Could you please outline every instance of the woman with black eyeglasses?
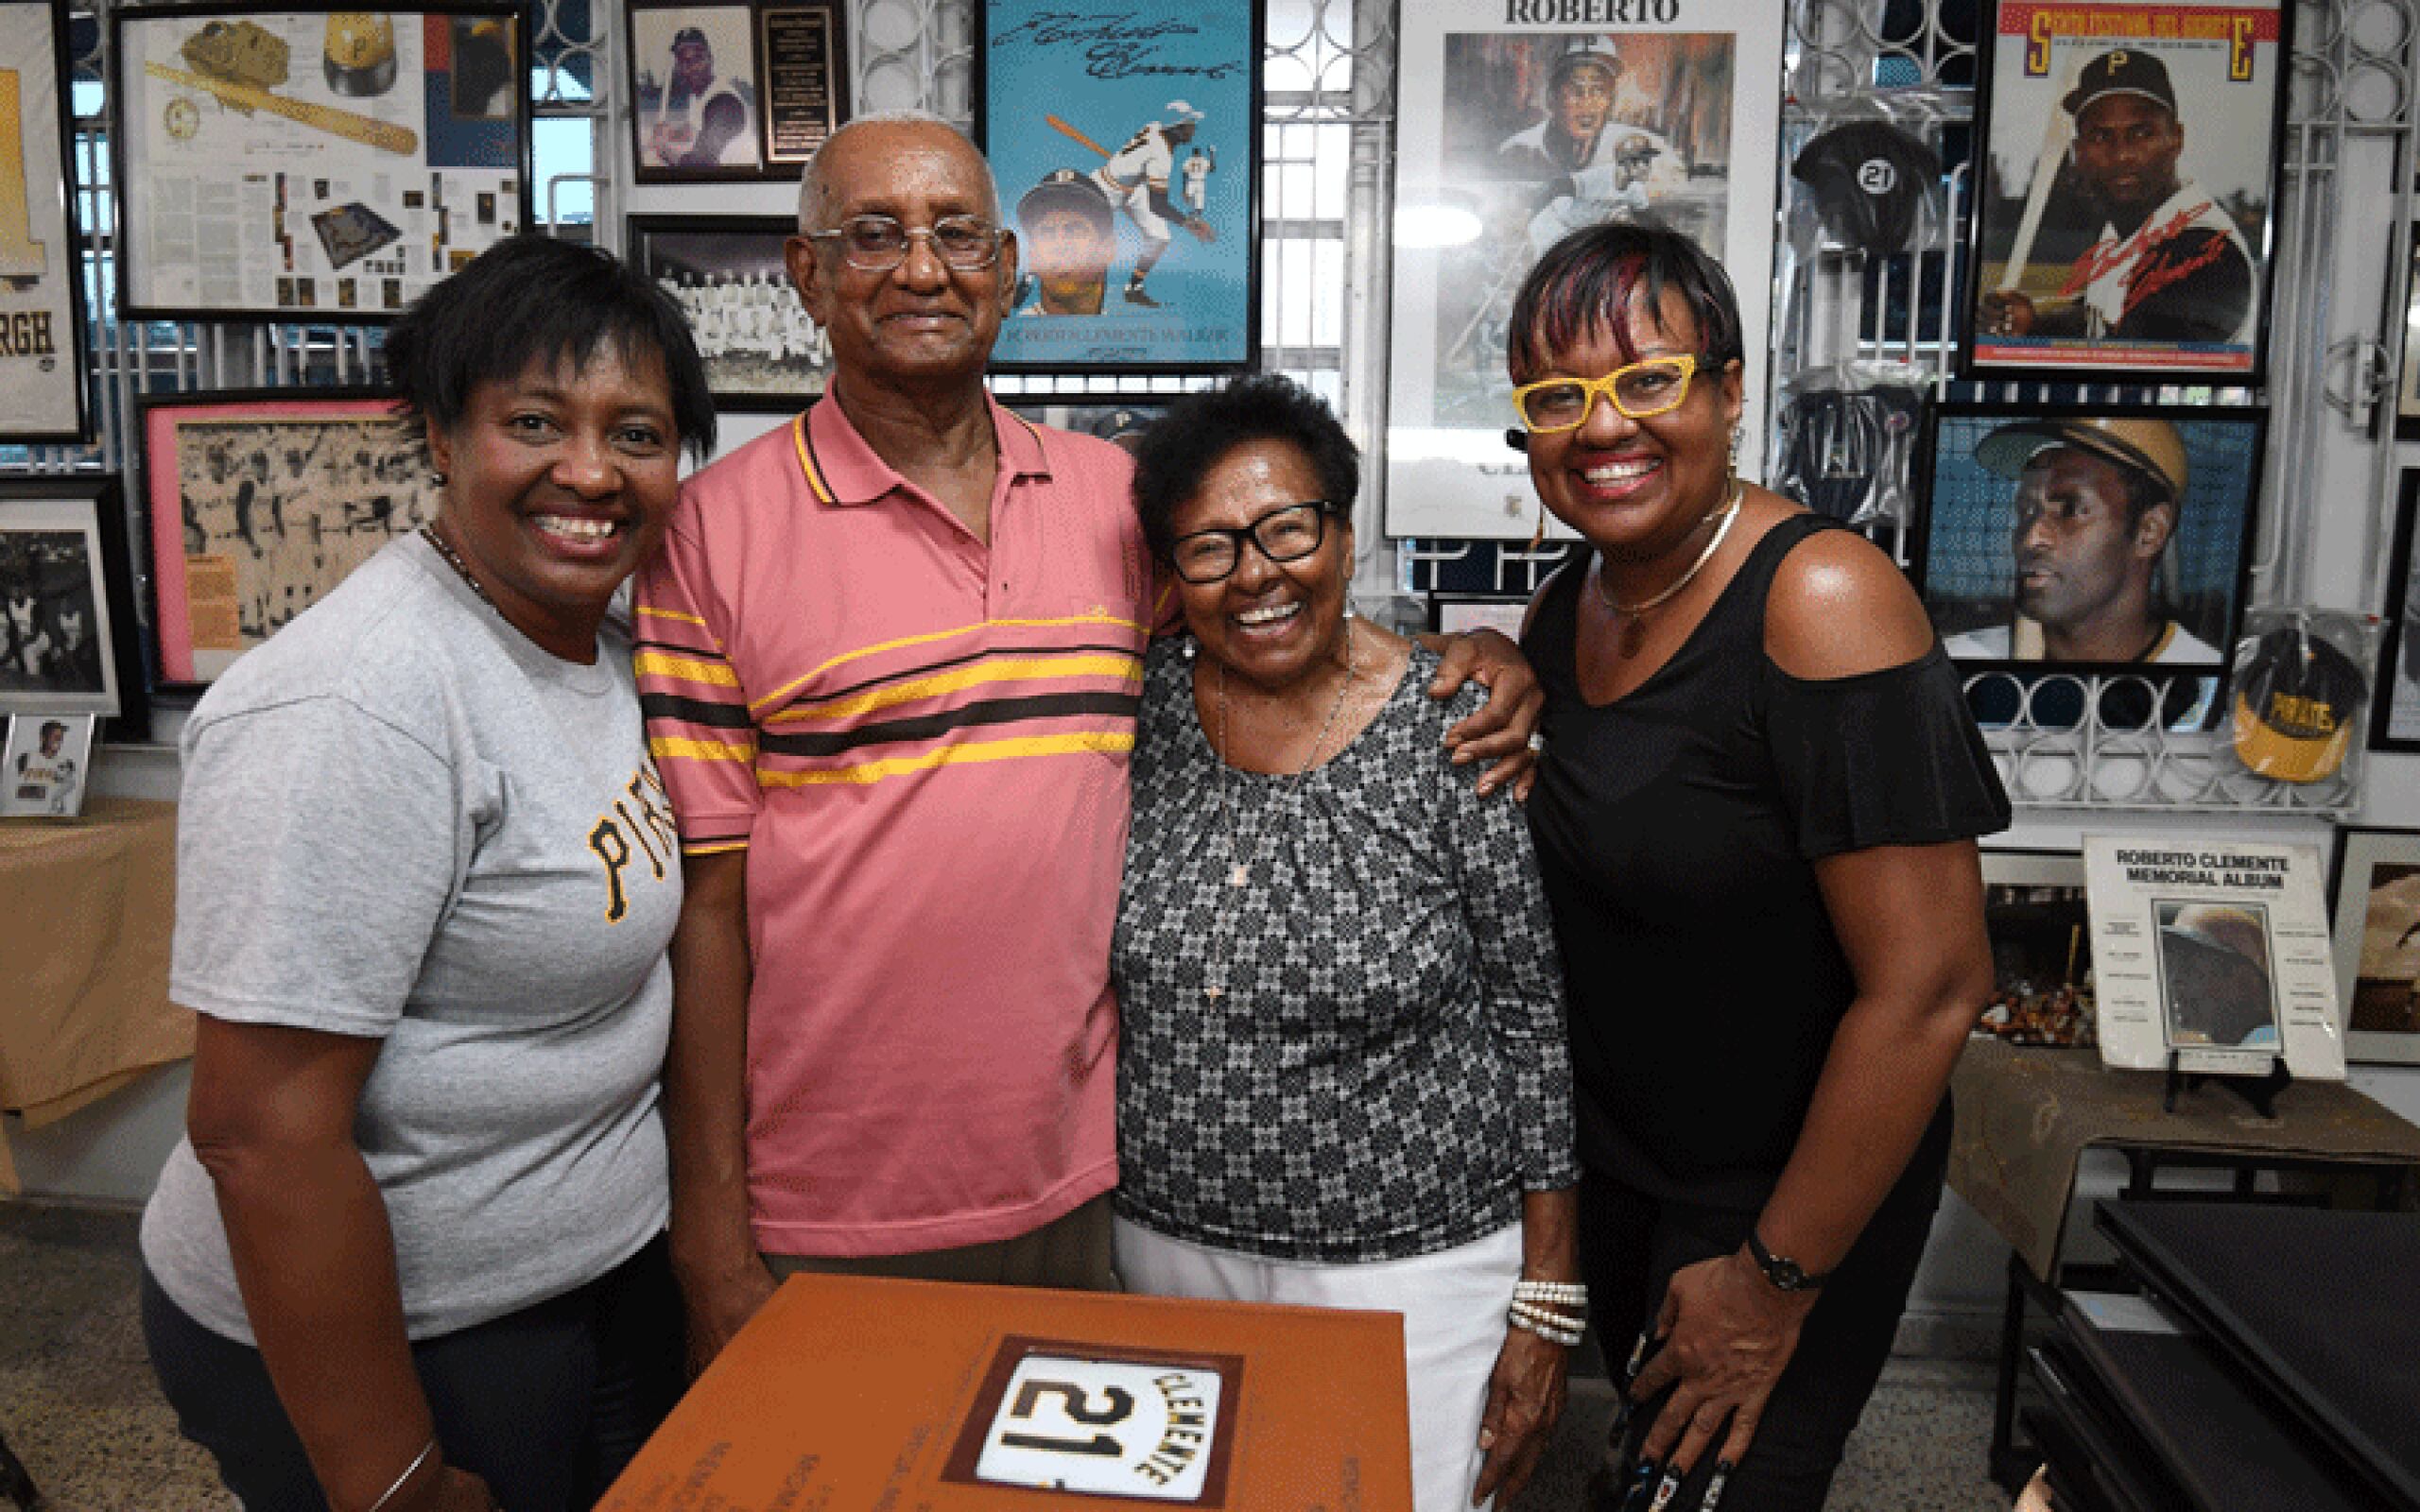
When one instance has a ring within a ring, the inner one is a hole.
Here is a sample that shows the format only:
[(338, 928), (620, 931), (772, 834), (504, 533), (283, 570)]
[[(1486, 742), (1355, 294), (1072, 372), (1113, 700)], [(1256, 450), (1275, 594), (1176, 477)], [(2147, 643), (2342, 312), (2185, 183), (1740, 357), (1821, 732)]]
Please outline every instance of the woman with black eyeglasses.
[(1130, 1289), (1162, 1294), (1398, 1311), (1405, 1318), (1417, 1507), (1438, 1512), (1519, 1490), (1545, 1444), (1563, 1400), (1565, 1349), (1580, 1338), (1568, 1074), (1552, 945), (1535, 866), (1514, 805), (1472, 795), (1448, 765), (1443, 731), (1478, 704), (1475, 692), (1443, 703), (1425, 695), (1437, 657), (1350, 613), (1357, 450), (1322, 402), (1279, 377), (1253, 377), (1180, 403), (1140, 442), (1135, 491), (1147, 541), (1178, 582), (1188, 638), (1164, 641), (1149, 655), (1132, 765), (1133, 818), (1111, 966), (1120, 1010), (1116, 1268)]

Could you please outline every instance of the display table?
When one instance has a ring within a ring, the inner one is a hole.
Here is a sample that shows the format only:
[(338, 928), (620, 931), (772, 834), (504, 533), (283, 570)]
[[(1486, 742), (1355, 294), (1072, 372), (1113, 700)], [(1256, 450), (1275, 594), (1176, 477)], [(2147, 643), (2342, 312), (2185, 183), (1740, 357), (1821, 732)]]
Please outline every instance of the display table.
[[(0, 1108), (22, 1113), (30, 1127), (51, 1123), (108, 1094), (147, 1069), (192, 1056), (195, 1031), (192, 1016), (167, 1000), (167, 976), (174, 911), (175, 805), (124, 799), (94, 799), (82, 818), (0, 822)], [(19, 1190), (4, 1134), (0, 1134), (0, 1194)]]

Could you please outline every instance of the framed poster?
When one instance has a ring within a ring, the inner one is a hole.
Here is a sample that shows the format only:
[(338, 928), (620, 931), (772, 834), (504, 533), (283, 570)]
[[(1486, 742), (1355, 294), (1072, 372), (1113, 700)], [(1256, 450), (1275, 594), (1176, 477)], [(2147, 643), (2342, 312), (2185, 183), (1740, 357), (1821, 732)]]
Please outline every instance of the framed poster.
[(81, 812), (90, 772), (90, 751), (97, 717), (92, 714), (19, 713), (0, 720), (6, 727), (6, 745), (0, 745), (0, 817), (73, 817)]
[(744, 0), (735, 3), (646, 3), (629, 9), (633, 174), (641, 183), (797, 179), (801, 166), (849, 114), (845, 11), (838, 0)]
[(1130, 450), (1148, 427), (1156, 421), (1167, 406), (1166, 398), (1127, 399), (1105, 396), (1019, 396), (1004, 402), (1012, 409), (1040, 423), (1105, 439)]
[(2420, 831), (2347, 828), (2342, 832), (2332, 895), (2336, 974), (2343, 994), (2346, 1055), (2354, 1061), (2420, 1063)]
[(71, 217), (70, 116), (60, 81), (69, 77), (65, 0), (0, 0), (0, 442), (72, 441), (82, 438), (90, 425), (86, 381), (86, 319), (80, 239)]
[(1985, 850), (1980, 853), (1986, 927), (1995, 970), (1993, 994), (1979, 1020), (1976, 1029), (2023, 1045), (2090, 1046), (2096, 1042), (2091, 949), (2084, 861), (2079, 852)]
[(1922, 450), (1927, 508), (1912, 547), (1911, 572), (1949, 655), (1961, 663), (2146, 673), (2158, 669), (2225, 670), (2240, 615), (2266, 422), (2262, 408), (2228, 406), (2181, 410), (2118, 405), (2075, 406), (1950, 404), (1940, 406)]
[(324, 594), (389, 541), (436, 518), (438, 495), (422, 443), (387, 397), (361, 391), (280, 389), (147, 400), (141, 412), (154, 581), (160, 677), (171, 684), (205, 684)]
[(2403, 472), (2389, 564), (2384, 637), (2373, 699), (2374, 713), (2369, 745), (2373, 750), (2420, 751), (2420, 557), (2415, 557), (2415, 525), (2420, 524), (2420, 469)]
[(388, 12), (185, 4), (112, 12), (117, 180), (146, 189), (121, 198), (120, 302), (127, 315), (153, 318), (297, 318), (341, 322), (382, 322), (481, 250), (530, 225), (526, 11), (489, 0), (436, 0), (417, 9)]
[(633, 215), (628, 219), (628, 256), (681, 305), (688, 319), (718, 408), (794, 413), (823, 391), (831, 365), (828, 338), (809, 316), (788, 278), (784, 249), (798, 226), (791, 216)]
[(1074, 14), (1054, 0), (984, 0), (976, 60), (975, 138), (992, 163), (1017, 247), (1019, 280), (991, 363), (995, 371), (1236, 372), (1255, 361), (1258, 333), (1261, 7), (1146, 0), (1099, 15)]
[[(1782, 33), (1770, 0), (1692, 0), (1691, 4), (1625, 9), (1655, 13), (1615, 31), (1498, 19), (1470, 7), (1407, 7), (1401, 22), (1386, 530), (1389, 535), (1530, 540), (1541, 527), (1559, 540), (1572, 533), (1541, 511), (1523, 457), (1503, 440), (1515, 420), (1506, 365), (1507, 321), (1513, 296), (1536, 258), (1571, 229), (1621, 216), (1648, 216), (1686, 233), (1724, 266), (1738, 296), (1745, 349), (1743, 434), (1763, 435), (1781, 81)], [(1553, 8), (1506, 7), (1515, 17)]]
[(1962, 317), (1962, 371), (1968, 377), (2065, 378), (2085, 383), (2209, 381), (2255, 386), (2262, 383), (2291, 8), (2285, 0), (2100, 0), (2052, 7), (2028, 0), (1984, 0), (1969, 264)]
[(61, 475), (0, 481), (0, 713), (96, 714), (112, 719), (111, 735), (123, 741), (148, 738), (147, 706), (125, 507), (114, 476)]

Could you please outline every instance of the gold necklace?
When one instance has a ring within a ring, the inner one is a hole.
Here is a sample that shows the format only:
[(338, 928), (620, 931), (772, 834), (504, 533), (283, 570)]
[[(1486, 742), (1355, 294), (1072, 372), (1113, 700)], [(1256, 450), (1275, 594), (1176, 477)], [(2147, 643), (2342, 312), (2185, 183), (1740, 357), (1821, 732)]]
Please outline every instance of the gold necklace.
[(1720, 524), (1695, 560), (1677, 579), (1647, 599), (1627, 606), (1616, 599), (1607, 582), (1600, 558), (1597, 578), (1598, 593), (1604, 605), (1622, 623), (1616, 647), (1619, 655), (1626, 659), (1637, 655), (1644, 637), (1643, 616), (1676, 596), (1707, 566), (1737, 519), (1745, 490), (1735, 475), (1725, 503), (1706, 519), (1720, 518)]

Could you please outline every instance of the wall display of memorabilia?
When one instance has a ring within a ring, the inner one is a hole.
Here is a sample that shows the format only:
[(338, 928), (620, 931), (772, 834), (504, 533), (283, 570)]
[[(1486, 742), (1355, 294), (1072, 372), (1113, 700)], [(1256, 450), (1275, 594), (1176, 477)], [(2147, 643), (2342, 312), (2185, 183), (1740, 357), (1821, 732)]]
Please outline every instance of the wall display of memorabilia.
[(124, 509), (116, 478), (59, 476), (0, 481), (0, 713), (87, 713), (112, 718), (112, 737), (132, 740), (147, 736), (147, 705)]
[(629, 10), (633, 176), (641, 183), (797, 178), (801, 166), (849, 114), (845, 9), (838, 0), (744, 0), (722, 4), (634, 4)]
[(143, 407), (142, 429), (155, 585), (160, 676), (166, 683), (206, 683), (319, 599), (389, 541), (435, 518), (439, 497), (423, 447), (387, 398), (359, 392), (287, 389), (149, 401)]
[(2088, 1046), (2096, 1043), (2091, 947), (2083, 859), (2079, 853), (1985, 850), (1981, 855), (1986, 926), (1994, 962), (1994, 991), (1976, 1030), (2027, 1045)]
[(1962, 369), (1969, 377), (2065, 375), (2083, 382), (2212, 380), (2256, 386), (2264, 373), (2273, 220), (2291, 9), (2284, 0), (2102, 0), (2051, 7), (2026, 0), (1987, 0), (1982, 32), (1968, 301), (1962, 312)]
[(2171, 835), (2147, 837), (2085, 835), (2083, 845), (2101, 1058), (2114, 1068), (2158, 1069), (2169, 1066), (2187, 1073), (2260, 1075), (2281, 1056), (2296, 1078), (2342, 1080), (2345, 1056), (2321, 857), (2317, 847)]
[(1013, 308), (999, 333), (993, 367), (999, 371), (1239, 371), (1257, 352), (1260, 8), (1145, 0), (1098, 15), (1073, 14), (1053, 0), (985, 0), (977, 54), (976, 137), (993, 164), (1019, 252)]
[(2059, 666), (2068, 670), (2135, 671), (2224, 667), (2237, 633), (2266, 424), (2265, 410), (2232, 406), (2169, 412), (2144, 406), (2024, 406), (1952, 404), (1941, 405), (1925, 449), (1927, 511), (1913, 550), (1912, 573), (1949, 654), (1962, 663)]
[(1516, 421), (1506, 367), (1507, 321), (1513, 294), (1539, 255), (1573, 228), (1629, 215), (1651, 217), (1685, 232), (1723, 264), (1738, 295), (1746, 351), (1744, 434), (1762, 436), (1779, 144), (1781, 27), (1769, 0), (1685, 0), (1614, 33), (1506, 22), (1465, 7), (1405, 7), (1400, 45), (1386, 532), (1391, 535), (1530, 540), (1543, 521), (1523, 457), (1504, 443)]
[(59, 81), (68, 76), (65, 0), (7, 0), (0, 4), (0, 441), (75, 441), (88, 430), (84, 308), (79, 239), (70, 217), (69, 113)]
[(786, 271), (785, 246), (797, 228), (792, 216), (639, 216), (629, 217), (626, 245), (630, 258), (681, 305), (690, 323), (717, 404), (726, 409), (794, 412), (823, 390), (831, 365), (828, 338), (807, 313)]
[(80, 814), (88, 783), (92, 743), (98, 716), (93, 714), (19, 713), (7, 720), (6, 745), (0, 745), (0, 817), (68, 817)]
[(2420, 551), (2415, 551), (2415, 527), (2420, 525), (2420, 469), (2403, 472), (2389, 564), (2384, 639), (2373, 697), (2374, 712), (2369, 747), (2377, 750), (2420, 751)]
[(2420, 1063), (2420, 832), (2349, 828), (2342, 832), (2333, 893), (2335, 965), (2343, 999), (2347, 1056), (2354, 1061)]
[(1137, 401), (1088, 399), (1080, 402), (1028, 396), (1006, 400), (1010, 407), (1045, 425), (1098, 437), (1131, 450), (1145, 429), (1157, 421), (1167, 407), (1165, 401), (1151, 400)]
[(443, 0), (409, 11), (373, 12), (296, 8), (269, 10), (183, 5), (113, 13), (118, 113), (116, 181), (145, 188), (121, 198), (121, 308), (141, 318), (213, 319), (242, 316), (382, 322), (492, 244), (528, 226), (529, 138), (524, 12), (485, 0)]

